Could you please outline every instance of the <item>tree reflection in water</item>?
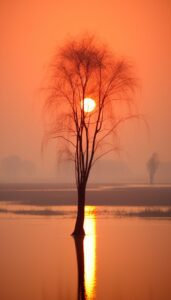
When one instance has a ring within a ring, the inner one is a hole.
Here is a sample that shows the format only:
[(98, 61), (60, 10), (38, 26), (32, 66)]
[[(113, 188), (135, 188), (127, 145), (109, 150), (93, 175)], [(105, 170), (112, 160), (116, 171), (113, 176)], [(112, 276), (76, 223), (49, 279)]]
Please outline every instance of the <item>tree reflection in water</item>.
[(77, 259), (78, 277), (78, 300), (91, 299), (95, 299), (96, 285), (96, 222), (94, 210), (94, 207), (86, 207), (86, 209), (84, 227), (86, 235), (85, 237), (74, 237), (76, 252)]

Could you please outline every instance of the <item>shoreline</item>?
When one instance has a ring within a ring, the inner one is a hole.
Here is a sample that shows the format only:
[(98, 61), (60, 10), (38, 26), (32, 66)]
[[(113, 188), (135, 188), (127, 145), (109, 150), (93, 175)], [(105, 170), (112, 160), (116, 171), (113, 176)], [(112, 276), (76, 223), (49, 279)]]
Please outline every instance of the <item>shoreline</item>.
[[(86, 198), (86, 205), (95, 205), (99, 206), (103, 205), (126, 206), (171, 206), (171, 186), (139, 186), (141, 185), (135, 186), (136, 185), (130, 186), (122, 185), (118, 186), (103, 185), (99, 186), (95, 186), (87, 189)], [(69, 187), (64, 187), (60, 188), (60, 184), (55, 188), (47, 184), (42, 186), (40, 189), (40, 185), (33, 187), (30, 183), (29, 188), (24, 185), (6, 185), (2, 187), (2, 183), (0, 186), (0, 202), (14, 202), (18, 204), (35, 205), (41, 206), (48, 205), (50, 206), (55, 205), (77, 205), (77, 194), (76, 189)]]

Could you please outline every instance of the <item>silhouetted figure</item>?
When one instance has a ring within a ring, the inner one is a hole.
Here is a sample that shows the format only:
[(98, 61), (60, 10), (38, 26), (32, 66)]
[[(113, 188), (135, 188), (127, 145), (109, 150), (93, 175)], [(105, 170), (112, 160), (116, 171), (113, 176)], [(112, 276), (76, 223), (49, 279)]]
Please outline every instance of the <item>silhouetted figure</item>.
[(75, 236), (74, 238), (75, 244), (76, 254), (77, 258), (77, 262), (78, 280), (78, 288), (77, 299), (80, 300), (85, 300), (86, 298), (85, 288), (84, 271), (84, 246), (83, 244), (84, 240), (84, 236), (80, 236), (80, 237)]
[(159, 161), (157, 153), (154, 152), (150, 158), (147, 163), (147, 167), (149, 174), (149, 183), (152, 184), (154, 183), (154, 177), (159, 166)]

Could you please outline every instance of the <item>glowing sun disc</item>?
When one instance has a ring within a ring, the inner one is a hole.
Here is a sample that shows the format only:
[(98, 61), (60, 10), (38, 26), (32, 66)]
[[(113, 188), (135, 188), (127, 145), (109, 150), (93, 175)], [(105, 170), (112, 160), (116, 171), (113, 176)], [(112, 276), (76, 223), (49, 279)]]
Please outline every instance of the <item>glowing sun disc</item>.
[(83, 108), (83, 101), (84, 101), (84, 111), (88, 113), (88, 112), (92, 112), (95, 108), (96, 106), (96, 102), (91, 98), (84, 98), (84, 100), (82, 101), (81, 102), (81, 108)]

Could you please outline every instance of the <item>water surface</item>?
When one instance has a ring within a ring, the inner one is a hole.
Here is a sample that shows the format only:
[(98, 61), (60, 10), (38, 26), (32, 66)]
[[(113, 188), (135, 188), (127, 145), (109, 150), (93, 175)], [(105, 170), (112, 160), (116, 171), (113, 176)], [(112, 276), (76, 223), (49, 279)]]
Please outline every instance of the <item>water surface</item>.
[[(5, 210), (5, 205), (1, 202), (1, 209), (5, 211), (0, 214), (0, 300), (7, 300), (51, 300), (88, 299), (111, 300), (115, 299), (132, 300), (171, 300), (171, 287), (170, 283), (171, 273), (171, 221), (167, 218), (149, 218), (129, 217), (129, 214), (121, 216), (110, 212), (115, 208), (107, 207), (88, 207), (85, 222), (86, 237), (81, 240), (75, 240), (70, 236), (75, 220), (75, 207), (50, 208), (50, 211), (62, 211), (62, 214), (37, 214), (23, 213), (23, 211), (44, 210), (38, 207), (18, 206), (9, 203)], [(132, 208), (132, 211), (138, 211), (140, 208)], [(129, 211), (125, 206), (124, 211)], [(19, 214), (14, 212), (21, 210)]]

